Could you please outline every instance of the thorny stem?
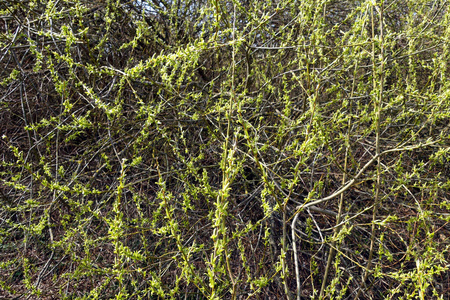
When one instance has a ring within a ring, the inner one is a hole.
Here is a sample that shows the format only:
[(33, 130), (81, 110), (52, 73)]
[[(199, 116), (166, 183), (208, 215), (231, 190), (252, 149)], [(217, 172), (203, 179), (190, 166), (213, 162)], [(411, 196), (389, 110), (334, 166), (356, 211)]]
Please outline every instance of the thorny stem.
[[(344, 193), (341, 193), (340, 198), (338, 209), (338, 212), (336, 216), (336, 226), (333, 231), (333, 239), (331, 243), (329, 254), (322, 284), (321, 289), (319, 295), (319, 299), (323, 299), (323, 294), (326, 287), (327, 282), (327, 278), (329, 274), (330, 268), (336, 252), (336, 239), (340, 231), (342, 225), (342, 221), (344, 202)], [(350, 133), (352, 122), (352, 118), (350, 117), (348, 118), (347, 129), (346, 143), (343, 173), (342, 180), (342, 185), (344, 185), (347, 179), (348, 159), (350, 144)], [(354, 76), (350, 98), (352, 98), (354, 94), (354, 90), (356, 85), (356, 76)], [(350, 102), (349, 107), (349, 113), (352, 114), (352, 102)], [(357, 64), (355, 64), (354, 74), (357, 70)]]
[[(228, 144), (230, 135), (231, 119), (231, 115), (233, 103), (236, 101), (235, 88), (234, 82), (235, 78), (235, 54), (236, 50), (235, 48), (235, 44), (233, 44), (232, 59), (232, 72), (231, 89), (232, 97), (230, 97), (229, 113), (228, 117), (227, 136), (225, 149), (225, 157), (226, 161), (224, 163), (225, 165), (228, 161)], [(226, 241), (224, 244), (224, 251), (227, 271), (232, 285), (232, 300), (236, 299), (236, 281), (234, 278), (230, 263), (228, 249), (228, 242), (226, 230), (224, 223), (224, 220), (221, 221), (222, 232)], [(232, 34), (233, 36), (233, 40), (235, 40), (236, 26), (235, 22), (236, 18), (236, 7), (234, 3), (233, 9), (234, 7), (233, 28)], [(224, 179), (223, 177), (224, 193), (228, 187), (229, 183), (229, 177), (225, 178), (225, 176), (228, 176), (227, 172), (224, 172)], [(227, 200), (222, 199), (222, 203)], [(222, 192), (222, 198), (225, 196)], [(233, 144), (236, 145), (236, 143)]]
[(375, 102), (376, 118), (376, 153), (377, 157), (376, 180), (375, 193), (374, 198), (375, 203), (373, 211), (372, 220), (371, 232), (370, 247), (368, 261), (362, 280), (362, 286), (359, 290), (355, 298), (358, 299), (362, 291), (362, 288), (365, 288), (368, 276), (372, 267), (372, 262), (375, 245), (375, 236), (376, 226), (375, 222), (378, 208), (380, 203), (380, 195), (379, 197), (381, 178), (380, 146), (380, 127), (381, 109), (383, 100), (384, 62), (384, 47), (383, 24), (383, 15), (384, 3), (382, 2), (380, 7), (375, 7), (373, 4), (371, 13), (372, 17), (372, 57), (374, 72), (376, 72), (375, 59), (375, 42), (374, 7), (376, 8), (379, 14), (380, 46), (380, 57), (381, 63), (379, 73), (379, 83), (376, 82), (377, 78), (373, 75), (373, 83), (374, 89), (378, 89), (378, 98)]
[(301, 296), (301, 285), (299, 269), (298, 260), (297, 250), (296, 241), (295, 227), (299, 214), (296, 214), (292, 222), (291, 227), (292, 238), (293, 248), (294, 260), (296, 277), (297, 291), (297, 300), (300, 300)]
[[(333, 260), (335, 255), (336, 239), (340, 231), (341, 225), (342, 227), (341, 221), (343, 212), (344, 198), (344, 193), (341, 193), (340, 198), (339, 204), (338, 213), (336, 217), (336, 223), (337, 225), (334, 230), (333, 239), (331, 243), (330, 249), (324, 275), (322, 284), (319, 296), (319, 299), (322, 299), (325, 288), (326, 287), (327, 279), (331, 266)], [(344, 170), (348, 169), (347, 168), (348, 160), (348, 145), (345, 152)], [(342, 184), (345, 184), (346, 178), (346, 174), (344, 171), (342, 180)], [(350, 119), (349, 122), (350, 125)], [(348, 140), (348, 135), (347, 138)]]
[(430, 141), (426, 143), (421, 143), (414, 145), (396, 148), (386, 150), (372, 157), (360, 170), (356, 175), (343, 186), (332, 194), (323, 198), (308, 202), (298, 206), (296, 213), (298, 213), (303, 210), (310, 207), (324, 202), (332, 199), (340, 195), (349, 189), (361, 176), (367, 169), (370, 166), (382, 156), (394, 152), (399, 152), (412, 150), (432, 145), (437, 143), (441, 140), (433, 140), (435, 141)]

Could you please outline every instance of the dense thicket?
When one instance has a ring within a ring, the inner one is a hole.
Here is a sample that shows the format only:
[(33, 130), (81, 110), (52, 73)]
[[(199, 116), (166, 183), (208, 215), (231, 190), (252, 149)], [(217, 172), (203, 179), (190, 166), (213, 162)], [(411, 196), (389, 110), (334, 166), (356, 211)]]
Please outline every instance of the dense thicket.
[(277, 297), (293, 299), (416, 299), (448, 298), (450, 294), (449, 257), (450, 238), (449, 163), (450, 156), (449, 3), (445, 1), (404, 0), (396, 1), (275, 0), (271, 1), (245, 0), (96, 0), (4, 0), (0, 2), (0, 156), (0, 297), (11, 299), (271, 299)]

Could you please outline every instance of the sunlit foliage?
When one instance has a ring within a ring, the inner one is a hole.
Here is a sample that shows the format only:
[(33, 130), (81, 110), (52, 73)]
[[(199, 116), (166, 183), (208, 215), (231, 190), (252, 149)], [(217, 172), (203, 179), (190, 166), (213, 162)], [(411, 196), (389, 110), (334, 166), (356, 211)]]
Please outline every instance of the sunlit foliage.
[(450, 296), (449, 274), (450, 216), (449, 180), (450, 118), (449, 47), (450, 43), (449, 4), (445, 1), (403, 0), (398, 1), (256, 0), (143, 0), (139, 1), (111, 0), (3, 0), (0, 5), (0, 295), (10, 299), (285, 299), (436, 299)]

